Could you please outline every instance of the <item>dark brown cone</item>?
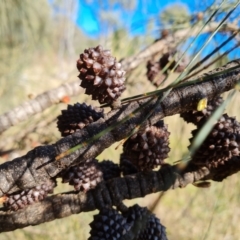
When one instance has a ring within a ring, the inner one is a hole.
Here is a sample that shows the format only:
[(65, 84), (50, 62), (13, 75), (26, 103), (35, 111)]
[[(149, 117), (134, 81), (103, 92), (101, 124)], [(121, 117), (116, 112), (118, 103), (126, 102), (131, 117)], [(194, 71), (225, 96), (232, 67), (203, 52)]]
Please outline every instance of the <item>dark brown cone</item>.
[[(200, 147), (196, 152), (192, 158), (192, 163), (202, 166), (212, 167), (216, 167), (220, 164), (223, 164), (227, 161), (234, 156), (240, 156), (240, 125), (235, 118), (230, 117), (225, 113), (214, 126), (212, 130)], [(196, 130), (192, 131), (193, 138), (189, 139), (192, 144), (194, 138), (200, 130), (196, 129)], [(189, 148), (192, 146), (190, 144)]]
[(166, 229), (160, 222), (160, 218), (159, 220), (156, 216), (152, 214), (152, 215), (149, 216), (148, 222), (146, 228), (141, 232), (140, 233), (138, 237), (138, 240), (167, 240)]
[(188, 123), (192, 123), (198, 126), (202, 126), (209, 118), (216, 109), (220, 106), (223, 101), (222, 97), (218, 96), (208, 102), (207, 107), (201, 111), (194, 110), (192, 111), (188, 111), (180, 114), (181, 117)]
[[(160, 84), (166, 79), (167, 75), (168, 69), (171, 70), (174, 68), (177, 63), (177, 61), (175, 55), (176, 51), (170, 51), (162, 55), (158, 62), (151, 60), (148, 61), (146, 66), (147, 68), (147, 72), (146, 74), (148, 79), (154, 86), (159, 87)], [(175, 72), (182, 72), (186, 66), (186, 60), (187, 59), (183, 58), (178, 65), (174, 71)], [(161, 73), (161, 72), (170, 62), (170, 64), (167, 68), (164, 73)]]
[(98, 46), (94, 48), (85, 49), (84, 53), (80, 54), (80, 58), (77, 62), (77, 67), (80, 73), (78, 77), (82, 80), (80, 86), (86, 89), (85, 92), (86, 94), (91, 95), (93, 100), (97, 100), (101, 103), (112, 103), (117, 100), (125, 89), (124, 83), (125, 81), (125, 72), (121, 66), (111, 54), (109, 50), (103, 50), (102, 46)]
[[(176, 50), (172, 50), (162, 55), (162, 56), (159, 60), (159, 64), (161, 69), (164, 69), (169, 63), (168, 69), (171, 70), (175, 67), (178, 61), (178, 56), (176, 56), (177, 51)], [(175, 72), (182, 72), (185, 68), (187, 64), (186, 63), (186, 58), (183, 58), (178, 64), (178, 65), (174, 71)]]
[(144, 131), (138, 132), (132, 136), (124, 143), (123, 148), (123, 153), (126, 157), (128, 159), (136, 166), (141, 170), (148, 170), (153, 169), (163, 164), (164, 159), (168, 158), (168, 152), (170, 151), (169, 144), (169, 133), (167, 130), (167, 126), (164, 126), (163, 121), (161, 121), (155, 126), (147, 127)]
[(6, 201), (4, 203), (4, 207), (11, 210), (16, 211), (36, 202), (42, 201), (47, 195), (53, 193), (53, 190), (56, 185), (56, 182), (54, 181), (50, 181), (35, 187), (31, 189), (27, 189), (11, 195), (7, 195)]
[(114, 209), (113, 209), (104, 208), (100, 210), (99, 214), (95, 215), (94, 218), (93, 222), (90, 223), (90, 227), (91, 227), (89, 240), (114, 240), (121, 239), (121, 237), (125, 235), (129, 229), (129, 227), (127, 223), (126, 222), (126, 218), (125, 218)]
[(123, 176), (128, 175), (135, 174), (140, 171), (139, 170), (130, 160), (127, 159), (127, 158), (124, 154), (121, 154), (120, 161), (120, 168), (123, 175)]
[[(130, 206), (126, 212), (123, 212), (123, 216), (127, 219), (128, 226), (129, 224), (130, 228), (132, 228), (135, 222), (140, 220), (141, 222), (147, 217), (148, 219), (149, 212), (147, 208), (143, 207), (141, 207), (137, 204), (136, 204), (131, 207)], [(137, 237), (140, 233), (142, 230), (142, 228), (138, 229), (138, 228), (135, 229), (138, 230), (134, 232), (135, 236)]]
[(102, 117), (103, 117), (103, 111), (98, 111), (95, 109), (90, 105), (89, 106), (84, 103), (83, 104), (77, 103), (73, 105), (68, 105), (67, 110), (62, 110), (62, 114), (58, 117), (57, 126), (62, 136), (67, 136), (77, 131), (78, 130), (83, 128), (93, 122), (96, 121)]
[(128, 225), (132, 228), (137, 221), (139, 221), (143, 224), (145, 222), (144, 226), (139, 227), (135, 228), (135, 233), (134, 231), (135, 239), (142, 240), (167, 240), (166, 231), (165, 227), (160, 223), (160, 221), (154, 214), (150, 213), (148, 209), (144, 207), (140, 207), (140, 206), (136, 204), (128, 209), (128, 211), (124, 212), (123, 215), (127, 220)]
[(120, 174), (121, 172), (118, 164), (116, 164), (109, 160), (104, 160), (101, 162), (99, 162), (99, 166), (101, 170), (103, 173), (103, 177), (105, 181), (106, 181), (113, 178), (120, 177)]
[(100, 168), (97, 160), (93, 159), (94, 160), (89, 160), (76, 166), (70, 167), (67, 171), (62, 174), (62, 182), (65, 183), (69, 182), (69, 185), (73, 185), (76, 191), (82, 191), (86, 192), (91, 189), (95, 188), (99, 182), (103, 181), (103, 174)]
[[(147, 72), (146, 74), (148, 79), (153, 85), (157, 87), (162, 83), (166, 76), (166, 74), (160, 74), (161, 68), (159, 62), (154, 62), (153, 60), (149, 60), (147, 63)], [(156, 80), (157, 75), (158, 77)]]

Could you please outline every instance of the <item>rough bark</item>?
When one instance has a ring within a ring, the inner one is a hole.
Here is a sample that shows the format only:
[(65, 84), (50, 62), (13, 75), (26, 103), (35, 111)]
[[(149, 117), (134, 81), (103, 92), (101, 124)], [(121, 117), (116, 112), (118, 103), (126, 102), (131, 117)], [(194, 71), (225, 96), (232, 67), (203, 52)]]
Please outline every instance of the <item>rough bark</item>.
[(66, 96), (73, 96), (79, 94), (82, 90), (79, 86), (79, 82), (75, 82), (62, 84), (62, 85), (56, 88), (38, 95), (37, 97), (29, 101), (27, 101), (23, 103), (17, 107), (8, 112), (5, 113), (0, 116), (0, 133), (1, 133), (10, 127), (15, 125), (23, 121), (28, 119), (31, 116), (43, 111), (54, 104), (55, 104), (59, 103), (62, 98)]
[(23, 228), (32, 225), (37, 225), (45, 222), (52, 221), (58, 218), (62, 218), (82, 212), (86, 212), (112, 205), (118, 206), (125, 199), (132, 199), (145, 196), (149, 194), (167, 190), (186, 187), (189, 184), (191, 184), (200, 180), (211, 180), (220, 181), (240, 170), (240, 157), (234, 157), (223, 165), (221, 165), (216, 168), (209, 169), (205, 167), (198, 169), (197, 167), (190, 164), (183, 170), (179, 170), (183, 167), (178, 165), (172, 166), (168, 165), (162, 168), (158, 171), (141, 172), (137, 174), (113, 179), (106, 182), (102, 182), (95, 188), (86, 193), (80, 192), (69, 192), (50, 196), (44, 200), (17, 211), (17, 212), (0, 210), (0, 232), (12, 231), (16, 229)]
[(117, 178), (101, 183), (94, 189), (86, 193), (80, 192), (70, 192), (51, 196), (40, 202), (29, 206), (24, 209), (19, 210), (15, 212), (9, 211), (8, 212), (0, 211), (0, 232), (11, 231), (31, 225), (37, 225), (46, 222), (65, 217), (82, 212), (90, 211), (104, 207), (113, 205), (117, 206), (125, 199), (133, 199), (138, 197), (142, 197), (148, 194), (175, 188), (180, 187), (184, 187), (188, 184), (201, 179), (209, 173), (209, 169), (202, 169), (195, 172), (189, 172), (182, 174), (177, 170), (177, 167), (165, 167), (159, 171), (143, 172), (133, 175), (126, 176), (123, 178)]
[[(60, 140), (54, 144), (38, 147), (34, 149), (24, 156), (5, 163), (0, 166), (0, 197), (7, 193), (12, 193), (16, 191), (31, 188), (44, 182), (48, 179), (56, 177), (58, 173), (69, 166), (98, 156), (103, 150), (111, 145), (115, 142), (125, 138), (129, 136), (135, 128), (139, 126), (143, 121), (147, 124), (152, 124), (167, 116), (190, 110), (195, 109), (200, 99), (205, 98), (211, 99), (216, 96), (235, 87), (240, 77), (240, 60), (235, 60), (222, 67), (197, 78), (202, 80), (183, 84), (183, 86), (175, 87), (167, 96), (163, 95), (167, 92), (161, 92), (160, 96), (150, 99), (145, 99), (124, 104), (120, 109), (111, 111), (98, 121), (91, 124), (82, 130)], [(79, 144), (82, 146), (72, 153), (57, 160), (56, 157)], [(153, 112), (146, 121), (146, 117), (151, 111)], [(157, 101), (165, 96), (162, 102)]]

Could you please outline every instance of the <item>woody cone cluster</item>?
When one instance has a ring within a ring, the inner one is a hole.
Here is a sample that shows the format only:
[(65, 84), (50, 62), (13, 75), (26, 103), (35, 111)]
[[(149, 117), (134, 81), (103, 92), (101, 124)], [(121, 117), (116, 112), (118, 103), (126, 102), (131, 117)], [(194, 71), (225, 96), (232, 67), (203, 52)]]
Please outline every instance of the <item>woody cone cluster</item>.
[(125, 72), (122, 68), (121, 63), (117, 62), (115, 58), (111, 54), (109, 50), (104, 50), (100, 45), (94, 48), (85, 49), (84, 53), (80, 54), (80, 58), (77, 62), (77, 67), (80, 73), (79, 76), (81, 82), (80, 86), (86, 89), (85, 92), (86, 94), (91, 95), (93, 100), (98, 100), (100, 104), (107, 103), (112, 103), (117, 100), (122, 93), (125, 89), (124, 83), (125, 81)]

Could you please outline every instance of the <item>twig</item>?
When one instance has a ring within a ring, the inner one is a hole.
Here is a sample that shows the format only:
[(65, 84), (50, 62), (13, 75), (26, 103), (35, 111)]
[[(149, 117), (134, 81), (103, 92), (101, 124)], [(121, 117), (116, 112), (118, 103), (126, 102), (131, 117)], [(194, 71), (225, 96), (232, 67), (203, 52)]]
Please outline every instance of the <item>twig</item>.
[(68, 96), (73, 96), (79, 94), (82, 90), (79, 86), (79, 82), (75, 82), (62, 84), (62, 85), (56, 88), (49, 91), (47, 91), (39, 95), (35, 98), (29, 101), (25, 102), (12, 110), (8, 112), (7, 112), (0, 116), (0, 133), (1, 133), (10, 127), (15, 125), (27, 119), (31, 116), (36, 114), (37, 113), (41, 112), (54, 104), (58, 104), (63, 97)]

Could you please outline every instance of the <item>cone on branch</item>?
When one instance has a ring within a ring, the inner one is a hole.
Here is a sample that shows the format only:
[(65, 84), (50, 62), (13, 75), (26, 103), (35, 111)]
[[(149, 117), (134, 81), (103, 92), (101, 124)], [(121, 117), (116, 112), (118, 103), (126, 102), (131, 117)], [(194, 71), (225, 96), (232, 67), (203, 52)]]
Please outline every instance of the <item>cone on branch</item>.
[[(166, 74), (161, 73), (161, 69), (160, 64), (159, 62), (154, 62), (153, 60), (149, 60), (147, 63), (146, 68), (147, 66), (147, 72), (146, 74), (148, 79), (153, 85), (157, 87), (163, 82), (166, 77)], [(157, 76), (157, 80), (156, 78)]]
[(10, 195), (5, 195), (5, 200), (3, 204), (6, 209), (10, 209), (14, 211), (16, 211), (19, 209), (25, 208), (28, 205), (30, 205), (36, 202), (42, 201), (43, 199), (47, 197), (48, 194), (52, 194), (53, 192), (54, 187), (56, 187), (56, 181), (49, 181), (41, 185), (35, 187), (31, 189), (27, 189)]
[(159, 60), (159, 62), (161, 69), (165, 68), (169, 63), (168, 69), (172, 70), (174, 68), (176, 69), (173, 71), (176, 72), (181, 72), (185, 69), (187, 60), (188, 59), (184, 58), (179, 62), (177, 67), (176, 68), (175, 67), (178, 61), (178, 59), (180, 59), (178, 55), (177, 50), (171, 50), (166, 53), (165, 52)]
[(149, 216), (146, 228), (142, 231), (139, 233), (138, 240), (167, 240), (166, 227), (161, 224), (160, 219), (155, 216), (153, 214)]
[(65, 183), (69, 183), (69, 185), (73, 185), (76, 191), (82, 191), (87, 192), (87, 191), (96, 187), (98, 183), (100, 183), (103, 179), (103, 174), (96, 159), (92, 159), (85, 162), (75, 166), (71, 167), (64, 172), (62, 174), (62, 182)]
[[(223, 164), (230, 159), (235, 156), (240, 156), (240, 125), (238, 121), (234, 118), (230, 117), (225, 113), (218, 121), (214, 126), (210, 133), (192, 157), (192, 163), (197, 165), (211, 167), (216, 167), (220, 164)], [(190, 140), (191, 144), (195, 137), (201, 129), (192, 130), (192, 134), (193, 136)], [(189, 148), (192, 146), (190, 144)]]
[(103, 110), (97, 110), (90, 105), (89, 106), (84, 103), (80, 104), (81, 103), (77, 103), (73, 105), (68, 105), (67, 109), (66, 110), (62, 110), (62, 114), (58, 116), (57, 126), (62, 136), (67, 136), (83, 128), (93, 122), (96, 121), (102, 117), (103, 117)]
[(135, 174), (140, 171), (139, 170), (139, 169), (123, 154), (121, 154), (120, 159), (120, 168), (123, 175), (123, 176), (128, 175)]
[(119, 165), (109, 160), (104, 160), (100, 162), (99, 161), (99, 166), (103, 174), (103, 177), (105, 181), (106, 181), (113, 178), (120, 177), (121, 170), (120, 169)]
[[(176, 68), (175, 67), (178, 61), (177, 58), (176, 54), (176, 50), (172, 50), (165, 53), (160, 57), (159, 61), (155, 62), (154, 60), (150, 60), (148, 61), (146, 66), (147, 70), (147, 73), (146, 74), (148, 79), (154, 86), (159, 87), (160, 84), (166, 79), (167, 75), (167, 71), (172, 69), (175, 68), (174, 72), (182, 72), (186, 66), (186, 61), (188, 61), (184, 58), (182, 59)], [(167, 65), (167, 70), (166, 68), (165, 72), (160, 72), (166, 67)]]
[(102, 239), (109, 240), (115, 240), (119, 239), (127, 233), (130, 227), (127, 223), (127, 221), (119, 212), (114, 209), (104, 208), (100, 210), (99, 214), (95, 215), (94, 218), (93, 222), (90, 223), (90, 227), (91, 227), (89, 240), (104, 240)]
[(109, 104), (114, 104), (120, 96), (125, 89), (124, 83), (125, 81), (125, 72), (122, 68), (121, 63), (117, 62), (115, 58), (111, 54), (109, 50), (105, 50), (100, 45), (94, 48), (85, 49), (84, 53), (80, 54), (80, 58), (77, 62), (77, 67), (80, 73), (78, 77), (80, 78), (81, 82), (80, 86), (86, 89), (85, 92), (86, 94), (91, 95), (93, 100), (98, 100), (100, 104), (106, 103)]
[(221, 96), (217, 96), (210, 101), (208, 101), (207, 106), (206, 108), (200, 111), (194, 110), (181, 113), (180, 116), (188, 123), (192, 123), (195, 125), (200, 127), (201, 126), (205, 123), (216, 109), (222, 104), (223, 100)]
[(155, 168), (163, 164), (164, 160), (168, 157), (168, 152), (170, 151), (169, 144), (169, 134), (170, 134), (167, 130), (167, 126), (162, 122), (164, 121), (160, 121), (153, 126), (147, 127), (144, 131), (140, 131), (136, 133), (132, 136), (124, 143), (123, 148), (123, 152), (124, 156), (140, 170), (150, 170)]
[(137, 204), (134, 205), (127, 210), (129, 211), (124, 212), (123, 215), (127, 220), (127, 222), (131, 227), (131, 229), (138, 220), (142, 226), (143, 225), (145, 226), (137, 227), (135, 229), (135, 239), (142, 240), (167, 240), (166, 232), (166, 228), (161, 224), (159, 219), (153, 214), (149, 212), (149, 210), (145, 207), (141, 207)]

